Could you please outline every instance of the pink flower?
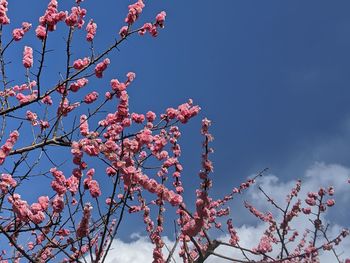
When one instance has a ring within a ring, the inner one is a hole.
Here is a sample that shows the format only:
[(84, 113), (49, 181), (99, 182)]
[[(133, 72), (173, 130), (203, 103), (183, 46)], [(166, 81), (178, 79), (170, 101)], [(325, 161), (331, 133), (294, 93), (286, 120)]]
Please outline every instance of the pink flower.
[(83, 136), (87, 136), (89, 133), (89, 128), (87, 120), (87, 116), (85, 115), (81, 115), (80, 120), (80, 131)]
[(50, 95), (48, 95), (44, 97), (41, 101), (43, 103), (48, 105), (52, 105), (53, 103), (52, 99)]
[(46, 26), (48, 31), (54, 31), (56, 28), (56, 24), (60, 21), (64, 20), (66, 17), (66, 13), (62, 11), (58, 13), (58, 4), (57, 0), (51, 0), (47, 7), (47, 8), (44, 15), (39, 18), (39, 23), (40, 23), (36, 30), (36, 34), (38, 38), (42, 40), (45, 39), (46, 35)]
[(145, 5), (144, 6), (143, 0), (138, 0), (137, 2), (133, 4), (128, 6), (129, 10), (129, 12), (126, 18), (125, 17), (125, 22), (129, 24), (133, 24), (137, 19), (142, 12), (142, 8), (143, 9)]
[(7, 0), (1, 0), (0, 3), (0, 24), (5, 25), (10, 23), (10, 19), (8, 18), (6, 13), (8, 10), (7, 6), (8, 4)]
[(103, 71), (106, 70), (107, 66), (110, 64), (110, 60), (107, 58), (105, 59), (103, 59), (105, 60), (101, 62), (96, 65), (95, 70), (95, 74), (97, 78), (102, 78), (103, 76)]
[(64, 207), (64, 203), (63, 196), (59, 195), (56, 195), (52, 203), (52, 207), (54, 212), (57, 213), (61, 213), (63, 211)]
[(32, 112), (28, 110), (26, 113), (26, 116), (27, 120), (31, 121), (31, 123), (34, 127), (35, 126), (38, 124), (37, 118), (37, 114)]
[(142, 114), (132, 113), (131, 118), (132, 116), (132, 120), (136, 123), (141, 123), (145, 120), (145, 116)]
[(331, 207), (332, 206), (335, 204), (335, 200), (334, 199), (331, 199), (327, 200), (326, 204), (327, 202), (327, 206)]
[(88, 84), (88, 79), (84, 78), (82, 78), (80, 79), (75, 82), (71, 84), (70, 83), (69, 89), (74, 92), (76, 92), (80, 89)]
[(30, 47), (26, 46), (24, 47), (23, 58), (23, 64), (25, 68), (29, 68), (33, 66), (33, 49)]
[(85, 67), (90, 63), (90, 59), (87, 57), (83, 58), (85, 59), (79, 59), (74, 61), (73, 66), (73, 68), (79, 70)]
[(113, 90), (116, 91), (123, 91), (127, 88), (126, 87), (125, 83), (121, 83), (116, 79), (112, 79), (110, 83)]
[(6, 141), (4, 145), (1, 146), (0, 153), (0, 166), (4, 162), (6, 157), (8, 156), (14, 145), (17, 141), (19, 136), (19, 134), (17, 130), (11, 132), (9, 137)]
[(98, 93), (94, 91), (93, 92), (86, 95), (84, 99), (84, 102), (88, 104), (90, 104), (94, 102), (98, 97)]
[(42, 25), (38, 25), (38, 26), (35, 31), (36, 33), (36, 35), (39, 39), (44, 40), (46, 37), (46, 28), (43, 26)]
[(164, 28), (164, 23), (166, 15), (166, 13), (167, 12), (163, 11), (157, 15), (156, 18), (156, 25), (157, 25), (162, 28)]
[(33, 25), (27, 22), (23, 22), (22, 24), (22, 28), (18, 28), (14, 29), (12, 33), (13, 37), (14, 40), (17, 41), (21, 40), (23, 37), (26, 31), (27, 32), (31, 27)]
[(86, 38), (87, 41), (91, 42), (94, 38), (96, 33), (97, 25), (98, 24), (94, 23), (92, 19), (91, 19), (88, 24), (86, 28), (87, 33)]
[(119, 34), (122, 38), (125, 38), (127, 36), (128, 32), (128, 26), (124, 26), (120, 29)]
[(10, 174), (1, 174), (0, 179), (1, 179), (0, 184), (0, 189), (3, 194), (6, 194), (8, 192), (8, 188), (11, 187), (15, 187), (17, 184), (16, 180), (14, 180)]
[(76, 234), (78, 238), (81, 238), (87, 236), (89, 233), (89, 222), (90, 220), (92, 207), (90, 203), (86, 203), (84, 206), (83, 215), (83, 217), (81, 221), (78, 226)]
[(47, 210), (49, 205), (49, 197), (47, 196), (40, 196), (38, 199), (39, 204), (40, 204), (43, 211)]
[(256, 252), (257, 251), (261, 253), (265, 253), (270, 252), (272, 251), (272, 247), (270, 242), (270, 238), (268, 236), (264, 235), (260, 240), (260, 242), (258, 246), (258, 248), (256, 248)]
[(71, 13), (70, 15), (66, 17), (65, 21), (67, 25), (71, 27), (75, 27), (75, 26), (81, 29), (85, 22), (83, 19), (85, 16), (87, 12), (86, 9), (84, 9), (79, 6), (80, 7), (72, 7), (71, 9)]
[(96, 180), (91, 180), (88, 184), (88, 186), (90, 193), (93, 198), (96, 198), (100, 196), (101, 195), (101, 191), (98, 183)]
[(146, 117), (149, 122), (153, 122), (156, 118), (156, 114), (153, 112), (151, 111), (149, 111), (146, 113)]
[(132, 82), (136, 77), (136, 74), (133, 72), (128, 72), (127, 75), (126, 74), (128, 80), (127, 81), (128, 84)]

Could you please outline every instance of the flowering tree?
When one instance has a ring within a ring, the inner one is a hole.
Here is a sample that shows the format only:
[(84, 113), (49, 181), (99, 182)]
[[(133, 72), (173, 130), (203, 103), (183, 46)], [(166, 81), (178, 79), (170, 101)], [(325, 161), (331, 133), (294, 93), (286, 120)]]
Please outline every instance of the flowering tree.
[[(38, 262), (58, 261), (67, 262), (104, 262), (108, 257), (108, 253), (122, 223), (131, 213), (143, 217), (145, 228), (154, 247), (153, 254), (154, 262), (171, 262), (176, 252), (185, 262), (203, 262), (210, 256), (241, 262), (317, 262), (321, 251), (330, 251), (338, 262), (342, 262), (334, 247), (348, 235), (348, 230), (343, 230), (336, 236), (330, 238), (327, 231), (328, 227), (322, 220), (322, 213), (334, 205), (334, 188), (330, 185), (309, 193), (304, 201), (297, 198), (302, 186), (300, 180), (287, 196), (287, 201), (284, 205), (275, 201), (261, 188), (266, 200), (280, 212), (280, 216), (258, 211), (252, 204), (244, 203), (250, 212), (260, 220), (266, 222), (266, 230), (256, 247), (240, 247), (239, 238), (229, 214), (228, 202), (251, 186), (265, 171), (248, 180), (220, 199), (211, 198), (209, 192), (213, 183), (210, 175), (214, 168), (209, 156), (213, 151), (209, 144), (213, 138), (209, 131), (211, 123), (206, 117), (202, 122), (201, 133), (203, 137), (202, 167), (200, 173), (195, 205), (183, 199), (184, 186), (181, 179), (182, 166), (180, 162), (180, 127), (199, 113), (200, 109), (192, 100), (159, 114), (149, 111), (143, 114), (130, 111), (128, 91), (137, 75), (130, 71), (123, 80), (114, 79), (108, 80), (111, 85), (102, 92), (89, 89), (89, 80), (103, 77), (104, 72), (113, 61), (112, 51), (133, 35), (150, 35), (155, 38), (164, 26), (166, 15), (164, 11), (157, 14), (154, 20), (138, 26), (138, 21), (145, 6), (142, 0), (128, 6), (124, 26), (120, 28), (117, 40), (103, 50), (95, 50), (94, 43), (97, 27), (93, 19), (87, 19), (88, 15), (81, 0), (76, 0), (70, 11), (60, 11), (57, 0), (50, 0), (44, 13), (34, 25), (29, 22), (23, 22), (21, 27), (12, 29), (8, 15), (8, 4), (6, 0), (0, 0), (0, 58), (2, 89), (0, 93), (1, 108), (0, 155), (1, 172), (0, 179), (0, 262), (19, 261)], [(59, 78), (45, 67), (50, 51), (50, 38), (60, 26), (66, 33), (63, 49), (66, 63)], [(7, 54), (19, 46), (23, 51), (22, 67), (24, 78), (9, 79), (8, 72), (12, 70)], [(31, 202), (20, 196), (30, 189), (27, 183), (44, 177), (48, 179), (47, 194), (33, 197), (38, 200)], [(176, 220), (176, 238), (173, 248), (166, 250), (163, 242), (164, 220)], [(84, 57), (75, 57), (72, 50), (74, 36), (82, 32), (90, 46)], [(291, 228), (291, 222), (298, 216), (308, 216), (314, 228), (304, 230)], [(34, 54), (32, 46), (24, 44), (26, 35), (33, 32), (42, 47)], [(236, 259), (219, 253), (216, 248), (227, 246), (239, 252)], [(229, 237), (227, 241), (218, 238), (215, 229), (222, 229)], [(114, 112), (105, 112), (107, 105), (117, 106)], [(166, 215), (169, 210), (176, 211), (176, 218)], [(106, 188), (99, 185), (107, 181)], [(50, 86), (48, 79), (55, 84)]]

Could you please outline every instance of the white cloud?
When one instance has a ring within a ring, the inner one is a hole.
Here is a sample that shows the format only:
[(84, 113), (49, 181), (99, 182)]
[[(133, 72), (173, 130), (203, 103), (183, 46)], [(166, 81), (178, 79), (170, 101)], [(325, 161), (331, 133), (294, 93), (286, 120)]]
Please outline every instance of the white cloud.
[[(335, 212), (342, 207), (338, 203), (348, 203), (350, 200), (350, 184), (346, 183), (350, 176), (350, 169), (341, 165), (333, 164), (327, 165), (323, 163), (316, 163), (307, 170), (302, 180), (302, 189), (299, 196), (303, 200), (307, 191), (317, 191), (319, 187), (334, 186), (338, 205), (329, 210)], [(134, 235), (135, 240), (131, 242), (127, 242), (117, 239), (114, 242), (107, 258), (107, 263), (111, 263), (118, 262), (122, 263), (145, 262), (152, 262), (152, 253), (154, 245), (149, 241), (148, 237), (138, 235)], [(274, 175), (268, 175), (258, 180), (258, 184), (278, 202), (282, 204), (291, 188), (295, 186), (295, 181), (284, 182)], [(240, 244), (242, 247), (253, 248), (259, 243), (259, 238), (266, 228), (266, 224), (260, 223), (255, 226), (242, 225), (236, 229), (240, 238)], [(247, 192), (246, 198), (263, 210), (271, 207), (255, 187)], [(350, 247), (350, 238), (346, 238), (335, 250), (341, 254), (341, 259), (350, 258), (350, 252), (348, 248)], [(238, 251), (228, 247), (220, 246), (216, 252), (229, 257), (242, 258)], [(298, 217), (292, 226), (301, 231), (312, 226), (310, 222), (304, 217)], [(343, 227), (338, 225), (334, 225), (328, 229), (329, 238), (333, 238), (339, 234)], [(321, 262), (335, 262), (336, 260), (331, 252), (320, 254)], [(212, 256), (205, 262), (212, 263), (228, 262), (229, 261)], [(167, 238), (163, 239), (170, 249), (174, 243)], [(175, 252), (174, 262), (182, 262)], [(228, 240), (228, 236), (222, 236), (221, 239)], [(163, 254), (167, 254), (166, 248)], [(326, 222), (325, 218), (321, 219)]]

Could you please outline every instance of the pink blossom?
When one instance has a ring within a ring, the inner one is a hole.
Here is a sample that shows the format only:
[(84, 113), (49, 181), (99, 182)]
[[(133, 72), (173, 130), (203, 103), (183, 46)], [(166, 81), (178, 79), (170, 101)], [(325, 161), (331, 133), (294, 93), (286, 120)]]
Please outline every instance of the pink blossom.
[(159, 27), (164, 28), (164, 23), (166, 15), (166, 12), (164, 11), (160, 12), (156, 17), (156, 25), (161, 26)]
[(327, 202), (327, 206), (331, 207), (332, 206), (335, 204), (335, 200), (334, 199), (331, 199), (327, 200), (326, 204)]
[(129, 24), (133, 24), (137, 19), (142, 12), (142, 8), (143, 9), (145, 5), (144, 6), (143, 0), (138, 0), (137, 2), (133, 4), (128, 6), (129, 10), (127, 17), (125, 18), (125, 22)]
[(96, 65), (95, 70), (95, 74), (97, 78), (102, 78), (103, 76), (103, 71), (106, 70), (107, 66), (110, 64), (110, 60), (107, 58), (105, 59), (101, 62)]
[(93, 92), (86, 95), (84, 99), (84, 102), (88, 104), (90, 104), (94, 102), (98, 97), (98, 93), (94, 91)]
[(38, 26), (35, 31), (36, 33), (36, 35), (39, 39), (44, 40), (46, 37), (46, 28), (43, 26), (42, 25), (38, 25)]
[(85, 115), (81, 115), (80, 120), (80, 131), (83, 136), (87, 136), (89, 133), (89, 128), (87, 120), (87, 116)]
[(258, 246), (255, 250), (258, 252), (263, 253), (271, 252), (272, 251), (272, 247), (270, 242), (271, 242), (269, 237), (265, 235), (260, 239), (260, 241)]
[(17, 130), (11, 132), (9, 137), (6, 141), (4, 145), (1, 146), (0, 151), (0, 166), (4, 162), (6, 157), (8, 156), (14, 145), (17, 141), (19, 136), (19, 134)]
[(18, 219), (23, 222), (28, 222), (30, 217), (32, 215), (32, 211), (31, 213), (29, 206), (26, 201), (22, 200), (21, 201), (21, 196), (18, 194), (14, 194), (13, 196), (9, 196), (8, 199), (9, 203), (12, 204), (12, 208)]
[(0, 3), (0, 24), (5, 25), (10, 23), (10, 19), (7, 16), (8, 7), (7, 9), (8, 4), (7, 0), (1, 0)]
[(54, 198), (54, 199), (52, 203), (52, 207), (54, 212), (57, 213), (61, 213), (63, 211), (64, 207), (64, 203), (63, 196), (59, 195), (56, 195)]
[(38, 91), (34, 89), (32, 93), (28, 95), (24, 95), (23, 93), (19, 93), (16, 95), (16, 99), (18, 100), (20, 104), (24, 104), (34, 100), (37, 99), (37, 95)]
[(26, 31), (27, 32), (31, 27), (33, 25), (27, 22), (23, 22), (22, 24), (22, 28), (17, 28), (13, 30), (12, 35), (14, 40), (17, 41), (21, 40), (23, 37)]
[(131, 118), (132, 116), (132, 120), (136, 123), (141, 123), (145, 120), (145, 116), (142, 114), (140, 114), (132, 113)]
[(40, 196), (38, 199), (39, 204), (40, 204), (43, 211), (47, 210), (49, 205), (49, 200), (48, 196)]
[(96, 33), (97, 25), (98, 24), (94, 23), (92, 19), (91, 19), (87, 25), (86, 30), (87, 31), (86, 40), (90, 42), (94, 39)]
[(44, 97), (41, 101), (43, 103), (48, 105), (52, 105), (53, 103), (52, 99), (50, 95), (48, 95)]
[(89, 222), (90, 220), (92, 207), (90, 203), (86, 203), (84, 206), (83, 215), (83, 217), (78, 226), (76, 234), (78, 238), (81, 238), (87, 236), (89, 233)]
[(121, 83), (116, 79), (112, 79), (110, 83), (111, 83), (111, 86), (114, 91), (123, 91), (127, 88), (126, 87), (125, 83)]
[(90, 59), (88, 57), (84, 57), (86, 58), (80, 59), (75, 60), (73, 64), (73, 68), (79, 70), (85, 67), (90, 63)]
[(15, 187), (17, 184), (16, 180), (14, 180), (10, 174), (6, 174), (2, 173), (0, 177), (1, 181), (0, 182), (0, 189), (3, 194), (6, 194), (8, 192), (8, 188), (11, 187)]
[(51, 0), (48, 5), (44, 15), (39, 18), (39, 24), (36, 30), (36, 34), (38, 38), (42, 40), (45, 39), (46, 35), (46, 26), (48, 31), (54, 31), (56, 28), (56, 24), (60, 21), (64, 20), (66, 17), (66, 13), (62, 11), (60, 13), (58, 10), (58, 4), (57, 0)]
[(26, 116), (27, 120), (31, 121), (31, 123), (34, 127), (35, 126), (38, 124), (37, 118), (37, 114), (32, 112), (28, 110), (26, 113)]
[(82, 79), (79, 79), (75, 82), (71, 84), (70, 85), (69, 89), (74, 92), (76, 92), (80, 89), (88, 84), (88, 79), (84, 78), (80, 78)]
[(119, 34), (122, 38), (125, 38), (127, 36), (128, 32), (128, 26), (124, 26), (120, 29)]
[(71, 14), (68, 14), (70, 15), (66, 17), (65, 21), (67, 25), (71, 27), (75, 27), (82, 28), (85, 22), (83, 18), (84, 18), (87, 12), (86, 9), (84, 9), (79, 6), (77, 7), (72, 7), (71, 10)]
[(23, 64), (25, 68), (29, 68), (33, 66), (33, 49), (30, 47), (26, 46), (24, 47), (23, 58)]
[(153, 112), (152, 111), (148, 111), (146, 114), (146, 118), (149, 122), (153, 122), (156, 118), (156, 114)]

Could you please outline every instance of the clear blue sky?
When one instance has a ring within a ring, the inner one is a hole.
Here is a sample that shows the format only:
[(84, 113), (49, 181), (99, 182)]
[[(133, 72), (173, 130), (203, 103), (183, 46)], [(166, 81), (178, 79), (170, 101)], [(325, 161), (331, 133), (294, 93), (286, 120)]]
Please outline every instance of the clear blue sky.
[[(215, 193), (229, 189), (228, 185), (238, 184), (248, 176), (266, 167), (284, 180), (302, 177), (305, 169), (315, 162), (337, 163), (350, 166), (350, 17), (350, 2), (346, 1), (248, 1), (244, 0), (196, 1), (179, 0), (175, 1), (148, 0), (141, 21), (148, 22), (160, 11), (165, 10), (167, 14), (166, 26), (157, 39), (149, 37), (132, 37), (110, 56), (112, 63), (105, 75), (105, 79), (90, 82), (103, 95), (111, 78), (122, 77), (129, 71), (135, 71), (138, 77), (130, 89), (130, 110), (141, 113), (150, 110), (160, 113), (169, 106), (176, 106), (191, 97), (202, 109), (201, 115), (184, 129), (182, 140), (184, 172), (185, 181), (190, 185), (198, 185), (197, 174), (200, 167), (200, 119), (206, 116), (213, 121), (213, 129), (215, 153), (212, 158), (215, 166)], [(93, 17), (98, 25), (95, 47), (99, 52), (112, 42), (123, 23), (129, 1), (116, 1), (108, 0), (98, 1), (86, 0), (83, 5), (88, 9), (88, 18)], [(15, 18), (23, 15), (36, 26), (38, 16), (43, 13), (47, 1), (11, 1), (9, 5), (9, 16), (12, 20), (11, 29), (18, 26), (23, 20)], [(55, 50), (64, 49), (62, 35), (51, 34), (48, 45)], [(77, 39), (74, 52), (77, 58), (88, 54), (88, 45)], [(53, 64), (46, 64), (51, 73), (62, 71), (61, 60)], [(38, 47), (40, 43), (34, 38), (26, 36), (22, 43)], [(58, 75), (48, 74), (47, 81), (55, 84)], [(21, 48), (12, 50), (14, 56), (21, 58), (22, 45)], [(61, 23), (59, 30), (66, 29)], [(62, 8), (68, 5), (59, 3)]]

